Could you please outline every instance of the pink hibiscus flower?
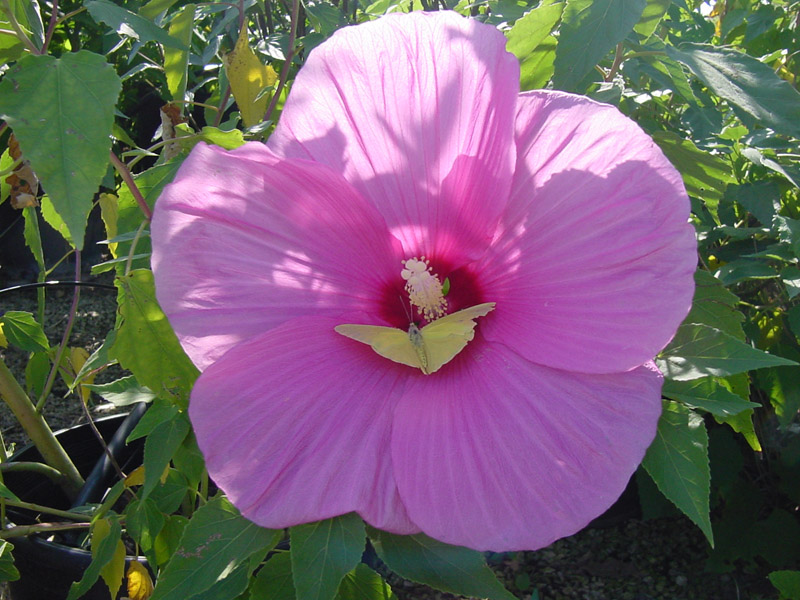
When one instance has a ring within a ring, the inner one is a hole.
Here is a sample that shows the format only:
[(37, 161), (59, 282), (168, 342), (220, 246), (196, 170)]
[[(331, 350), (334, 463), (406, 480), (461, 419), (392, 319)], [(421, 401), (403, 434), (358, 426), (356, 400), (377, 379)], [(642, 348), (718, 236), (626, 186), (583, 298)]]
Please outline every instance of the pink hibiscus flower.
[[(250, 143), (230, 152), (202, 144), (195, 148), (157, 202), (152, 229), (158, 299), (190, 357), (203, 372), (192, 391), (189, 413), (211, 476), (246, 517), (266, 527), (280, 528), (355, 511), (374, 527), (400, 534), (422, 532), (445, 542), (485, 550), (536, 549), (582, 528), (617, 499), (656, 433), (662, 377), (650, 360), (668, 342), (691, 305), (696, 255), (687, 197), (678, 174), (647, 135), (614, 108), (575, 95), (543, 91), (519, 93), (519, 67), (498, 30), (450, 12), (395, 15), (339, 31), (311, 53), (297, 77), (278, 126), (268, 144)], [(401, 328), (391, 360), (356, 338), (352, 324)], [(436, 347), (444, 329), (442, 347), (463, 346), (450, 361)], [(487, 304), (457, 316), (436, 329), (437, 317)]]

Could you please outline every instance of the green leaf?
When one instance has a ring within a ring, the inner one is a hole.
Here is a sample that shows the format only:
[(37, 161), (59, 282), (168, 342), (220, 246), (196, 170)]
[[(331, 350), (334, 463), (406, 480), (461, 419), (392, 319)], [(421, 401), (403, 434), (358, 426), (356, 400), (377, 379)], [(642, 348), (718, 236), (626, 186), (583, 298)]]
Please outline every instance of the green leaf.
[[(172, 181), (183, 160), (174, 160), (168, 163), (153, 167), (134, 177), (136, 185), (143, 196), (148, 206), (152, 209), (164, 186)], [(119, 188), (118, 197), (118, 209), (117, 224), (118, 238), (126, 234), (132, 234), (141, 228), (145, 216), (127, 186)], [(134, 255), (145, 255), (145, 258), (133, 259), (132, 268), (150, 268), (149, 255), (151, 251), (151, 241), (149, 236), (140, 235), (136, 246), (133, 250)], [(127, 258), (131, 251), (131, 241), (122, 240), (117, 244), (116, 255)]]
[(129, 275), (117, 278), (119, 315), (115, 342), (108, 352), (110, 356), (118, 360), (123, 367), (132, 371), (137, 380), (158, 395), (165, 395), (185, 406), (193, 383), (198, 374), (197, 369), (186, 355), (165, 316), (158, 305), (155, 296), (152, 271), (140, 269), (131, 271)]
[(80, 581), (73, 583), (70, 588), (67, 600), (75, 600), (86, 594), (100, 576), (103, 568), (114, 560), (121, 538), (121, 527), (118, 519), (100, 519), (94, 523), (92, 539), (92, 560), (82, 577)]
[(761, 406), (745, 400), (730, 391), (713, 378), (706, 377), (689, 381), (678, 381), (669, 379), (665, 380), (661, 395), (674, 400), (680, 401), (693, 407), (701, 409), (721, 417), (727, 417), (735, 415), (749, 409)]
[(773, 571), (768, 577), (773, 586), (778, 589), (781, 595), (781, 600), (800, 600), (800, 571), (794, 571), (785, 570), (781, 571)]
[(0, 483), (0, 497), (9, 499), (17, 501), (20, 501), (20, 498), (15, 495), (9, 488), (2, 483)]
[(145, 18), (152, 20), (160, 14), (167, 10), (179, 0), (150, 0), (138, 10), (138, 13)]
[(165, 524), (165, 516), (151, 499), (147, 498), (141, 500), (137, 499), (131, 501), (125, 509), (126, 521), (126, 526), (129, 532), (145, 553), (149, 553), (154, 546), (156, 538)]
[(779, 275), (771, 266), (762, 261), (743, 258), (731, 261), (719, 268), (716, 272), (716, 276), (726, 285), (732, 285), (739, 282), (754, 279), (769, 279), (778, 277)]
[(800, 259), (800, 220), (793, 219), (781, 216), (774, 217), (774, 224), (777, 228), (779, 239), (783, 242), (788, 243), (791, 247), (796, 257)]
[(22, 311), (7, 311), (0, 319), (0, 325), (7, 340), (12, 344), (23, 350), (31, 352), (47, 352), (49, 349), (49, 343), (42, 327), (35, 319), (31, 313)]
[(177, 449), (182, 443), (191, 428), (188, 417), (185, 413), (179, 413), (173, 419), (161, 423), (152, 430), (148, 435), (145, 442), (144, 455), (145, 479), (140, 495), (141, 499), (147, 498), (157, 484)]
[(514, 600), (514, 596), (502, 586), (485, 562), (484, 556), (479, 552), (466, 548), (449, 545), (420, 534), (409, 536), (401, 536), (369, 528), (368, 533), (379, 556), (390, 569), (402, 577), (450, 593), (496, 600)]
[(723, 376), (771, 366), (796, 365), (797, 363), (756, 349), (717, 329), (701, 324), (683, 324), (678, 330), (677, 334), (657, 360), (658, 367), (667, 378), (683, 381), (709, 376)]
[(130, 443), (135, 440), (150, 434), (156, 427), (175, 418), (179, 412), (179, 408), (169, 401), (161, 398), (156, 398), (153, 403), (144, 414), (134, 429), (127, 438), (126, 443)]
[(40, 272), (44, 272), (46, 269), (41, 237), (37, 213), (34, 207), (25, 207), (23, 213), (25, 222), (24, 229), (24, 237), (26, 244), (33, 254)]
[(670, 161), (678, 170), (681, 174), (688, 194), (703, 200), (710, 212), (716, 217), (718, 203), (722, 199), (727, 185), (735, 182), (731, 165), (728, 161), (698, 149), (691, 141), (671, 132), (655, 132), (652, 137)]
[(115, 30), (118, 34), (131, 37), (143, 43), (151, 41), (156, 41), (167, 47), (183, 50), (188, 50), (187, 45), (171, 36), (164, 30), (148, 19), (135, 13), (129, 11), (107, 0), (89, 0), (84, 5), (96, 22), (101, 22)]
[(295, 590), (298, 598), (302, 600), (329, 600), (333, 599), (343, 577), (359, 563), (365, 547), (365, 532), (363, 520), (354, 513), (348, 514), (314, 523), (295, 526), (290, 529), (292, 572), (301, 575), (294, 579)]
[(645, 39), (651, 36), (671, 5), (671, 0), (647, 0), (647, 3), (640, 19), (634, 28), (635, 31)]
[(363, 564), (358, 564), (352, 571), (345, 576), (340, 585), (336, 598), (336, 600), (396, 600), (396, 597), (388, 583), (377, 573)]
[(86, 51), (63, 54), (59, 59), (49, 56), (25, 56), (6, 73), (0, 84), (0, 116), (8, 122), (19, 141), (23, 154), (30, 162), (57, 211), (65, 223), (77, 248), (82, 249), (86, 220), (95, 194), (108, 166), (115, 104), (121, 88), (120, 79), (102, 56)]
[(739, 298), (724, 287), (721, 281), (707, 271), (699, 270), (695, 274), (695, 282), (696, 286), (691, 310), (684, 321), (686, 323), (701, 323), (718, 329), (742, 341), (746, 340), (742, 325), (745, 316), (735, 308), (739, 302)]
[(175, 128), (177, 137), (182, 149), (187, 152), (191, 150), (198, 142), (204, 142), (222, 147), (227, 150), (231, 150), (237, 148), (245, 143), (242, 131), (237, 129), (228, 131), (224, 131), (218, 128), (209, 126), (204, 126), (200, 132), (195, 132), (186, 124), (178, 124)]
[(179, 546), (159, 576), (154, 592), (150, 600), (160, 600), (176, 598), (189, 598), (210, 588), (218, 581), (223, 579), (254, 553), (273, 548), (282, 536), (282, 532), (264, 529), (242, 517), (229, 501), (221, 495), (217, 495), (205, 505), (199, 508), (185, 528)]
[(648, 449), (642, 464), (661, 492), (683, 512), (702, 530), (712, 547), (714, 543), (709, 514), (710, 476), (708, 457), (708, 436), (701, 416), (679, 404), (666, 401), (658, 426), (656, 438)]
[(620, 42), (624, 39), (641, 18), (646, 5), (646, 0), (567, 0), (563, 15), (556, 52), (553, 86), (566, 91), (584, 91), (577, 87), (597, 63), (602, 59)]
[(0, 581), (16, 581), (20, 576), (19, 572), (15, 566), (12, 551), (14, 547), (12, 544), (5, 540), (0, 540)]
[(295, 600), (296, 596), (293, 582), (291, 552), (281, 552), (272, 556), (264, 565), (257, 574), (251, 587), (249, 600), (261, 600), (267, 598), (271, 600)]
[(240, 595), (246, 591), (248, 587), (250, 575), (249, 565), (246, 563), (240, 565), (228, 575), (214, 583), (210, 588), (198, 594), (192, 596), (186, 600), (232, 600), (240, 598)]
[(186, 4), (170, 22), (169, 35), (178, 40), (184, 45), (186, 49), (164, 48), (164, 70), (169, 90), (173, 100), (179, 102), (184, 100), (187, 82), (187, 71), (189, 59), (189, 50), (192, 34), (192, 27), (194, 22), (195, 4)]
[(105, 384), (84, 384), (84, 387), (98, 394), (105, 400), (119, 407), (129, 405), (140, 402), (151, 402), (155, 397), (152, 391), (145, 387), (140, 385), (134, 376), (127, 376)]
[[(517, 21), (507, 33), (508, 41), (507, 50), (516, 56), (520, 61), (520, 77), (522, 90), (527, 90), (542, 86), (552, 76), (552, 60), (548, 69), (547, 63), (542, 64), (542, 57), (541, 46), (548, 38), (561, 17), (564, 5), (561, 1), (550, 4), (543, 4), (534, 9)], [(542, 73), (543, 67), (547, 73)], [(541, 81), (544, 76), (544, 82)]]
[(798, 369), (794, 367), (781, 367), (762, 370), (756, 374), (758, 386), (768, 394), (770, 402), (774, 408), (780, 427), (784, 429), (789, 429), (800, 409), (800, 386), (798, 386)]
[(779, 78), (771, 68), (752, 57), (737, 51), (703, 44), (685, 43), (676, 48), (667, 45), (666, 51), (669, 56), (685, 65), (714, 93), (740, 108), (779, 133), (800, 137), (800, 94), (787, 82)]
[(171, 559), (178, 547), (185, 528), (190, 520), (185, 517), (180, 515), (170, 515), (166, 520), (154, 543), (154, 550), (156, 557), (156, 561), (159, 567), (165, 564)]
[(786, 289), (789, 299), (791, 299), (800, 294), (800, 270), (796, 267), (786, 267), (781, 271), (780, 276)]

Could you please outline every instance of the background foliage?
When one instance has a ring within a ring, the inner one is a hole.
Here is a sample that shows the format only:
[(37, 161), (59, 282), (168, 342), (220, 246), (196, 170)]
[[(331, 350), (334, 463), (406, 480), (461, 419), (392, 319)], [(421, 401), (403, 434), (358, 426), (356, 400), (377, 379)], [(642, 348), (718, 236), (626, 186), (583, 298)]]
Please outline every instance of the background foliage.
[[(579, 93), (619, 107), (651, 135), (682, 175), (691, 199), (699, 246), (696, 296), (689, 316), (656, 362), (667, 378), (659, 432), (636, 478), (645, 517), (682, 510), (709, 539), (708, 569), (723, 571), (743, 563), (774, 571), (769, 578), (784, 598), (800, 598), (800, 520), (800, 345), (800, 93), (800, 3), (791, 1), (699, 0), (378, 0), (369, 4), (353, 0), (244, 0), (193, 4), (180, 0), (0, 0), (0, 186), (0, 199), (23, 214), (25, 239), (43, 282), (65, 257), (44, 254), (41, 229), (54, 228), (72, 247), (66, 258), (81, 276), (81, 255), (96, 256), (86, 236), (87, 218), (102, 219), (106, 240), (91, 272), (115, 271), (119, 305), (117, 323), (103, 346), (88, 359), (43, 335), (44, 293), (37, 315), (8, 309), (0, 317), (0, 346), (11, 344), (31, 353), (25, 390), (43, 410), (55, 376), (61, 376), (84, 402), (90, 389), (112, 403), (153, 402), (131, 438), (146, 437), (143, 476), (119, 483), (94, 518), (90, 543), (97, 562), (73, 591), (73, 598), (100, 576), (114, 589), (122, 572), (108, 567), (121, 558), (114, 550), (124, 528), (159, 574), (153, 598), (349, 598), (388, 598), (393, 594), (378, 574), (359, 562), (365, 547), (364, 524), (352, 515), (291, 529), (292, 553), (283, 550), (262, 563), (284, 536), (245, 522), (223, 496), (213, 495), (185, 413), (195, 372), (155, 301), (149, 263), (148, 221), (153, 204), (190, 149), (200, 140), (230, 148), (269, 136), (294, 77), (311, 50), (339, 28), (397, 11), (451, 9), (501, 28), (521, 65), (521, 89), (554, 88)], [(417, 536), (405, 538), (367, 529), (366, 534), (379, 557), (398, 574), (448, 591), (494, 598), (512, 597), (494, 579), (480, 554)], [(117, 362), (132, 373), (112, 384), (91, 385), (95, 373)], [(119, 516), (108, 509), (127, 487), (136, 497)], [(6, 542), (0, 550), (0, 577), (14, 578)]]

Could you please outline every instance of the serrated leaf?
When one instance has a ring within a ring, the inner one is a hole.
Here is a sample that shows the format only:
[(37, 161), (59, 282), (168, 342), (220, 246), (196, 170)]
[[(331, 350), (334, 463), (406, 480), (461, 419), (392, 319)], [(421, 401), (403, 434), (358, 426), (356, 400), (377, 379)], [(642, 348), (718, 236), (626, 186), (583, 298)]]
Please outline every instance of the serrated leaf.
[(139, 382), (151, 389), (157, 395), (166, 395), (185, 406), (192, 386), (198, 374), (197, 369), (186, 355), (156, 300), (152, 272), (144, 269), (131, 271), (129, 275), (117, 278), (119, 318), (115, 341), (108, 354), (119, 361), (120, 365), (132, 372)]
[(345, 576), (341, 583), (335, 600), (396, 600), (396, 597), (388, 583), (377, 573), (364, 564), (358, 564), (352, 571)]
[(207, 590), (219, 580), (223, 579), (244, 561), (256, 552), (272, 549), (282, 536), (282, 532), (265, 529), (243, 518), (227, 499), (219, 495), (198, 509), (186, 526), (177, 549), (161, 573), (151, 600), (160, 600), (176, 598), (187, 598)]
[(714, 93), (740, 108), (779, 133), (800, 137), (800, 94), (787, 82), (779, 78), (771, 68), (752, 57), (737, 51), (703, 44), (685, 43), (676, 48), (667, 45), (666, 51), (669, 56), (685, 65)]
[(246, 25), (242, 27), (235, 49), (228, 54), (225, 60), (226, 71), (230, 83), (231, 91), (239, 108), (245, 128), (257, 125), (263, 120), (271, 94), (261, 94), (265, 89), (275, 85), (278, 78), (277, 74), (271, 66), (262, 64), (249, 45)]
[(592, 69), (599, 62), (620, 42), (627, 36), (640, 19), (646, 6), (646, 0), (567, 0), (561, 23), (554, 67), (553, 84), (556, 89), (581, 92), (578, 86)]
[[(538, 83), (541, 88), (541, 73), (542, 66), (540, 46), (549, 38), (552, 31), (559, 20), (564, 6), (563, 1), (550, 4), (541, 4), (517, 21), (507, 33), (508, 42), (507, 50), (516, 56), (520, 61), (520, 78), (522, 90), (534, 89), (534, 85)], [(545, 83), (552, 74), (552, 64), (544, 79)]]
[(302, 600), (332, 600), (343, 578), (360, 560), (365, 547), (366, 535), (363, 521), (354, 513), (344, 515), (313, 523), (295, 526), (290, 529), (292, 572), (303, 575), (293, 579), (297, 597)]
[(131, 535), (139, 545), (143, 552), (149, 553), (154, 546), (155, 540), (165, 523), (165, 516), (159, 509), (153, 501), (148, 498), (141, 499), (143, 500), (136, 499), (130, 502), (125, 510), (126, 520), (126, 526)]
[(773, 221), (774, 225), (777, 229), (780, 241), (790, 244), (796, 257), (800, 258), (800, 220), (793, 219), (781, 216), (776, 216)]
[[(756, 375), (759, 387), (768, 394), (769, 400), (772, 405), (781, 428), (785, 429), (789, 428), (800, 410), (800, 386), (798, 386), (798, 369), (794, 367), (785, 367), (760, 370)], [(795, 356), (798, 351), (794, 351)]]
[(449, 545), (420, 534), (409, 536), (402, 536), (376, 530), (370, 528), (368, 532), (377, 553), (390, 569), (402, 577), (446, 592), (495, 600), (514, 600), (514, 596), (504, 588), (486, 564), (484, 557), (481, 553), (470, 549)]
[(689, 381), (678, 381), (669, 379), (665, 380), (662, 390), (662, 395), (673, 400), (681, 401), (694, 407), (699, 408), (720, 417), (728, 417), (761, 406), (745, 400), (730, 391), (713, 378), (701, 378)]
[(77, 248), (83, 249), (84, 231), (93, 196), (97, 191), (108, 166), (115, 106), (121, 87), (121, 80), (102, 56), (84, 50), (74, 53), (66, 53), (58, 59), (51, 56), (25, 56), (7, 72), (0, 84), (0, 116), (8, 122), (19, 141), (23, 154), (41, 181), (58, 213), (64, 221)]
[[(82, 577), (80, 581), (73, 583), (70, 588), (67, 600), (76, 600), (85, 594), (94, 584), (100, 576), (104, 567), (114, 560), (118, 552), (118, 545), (121, 540), (121, 527), (118, 519), (98, 519), (92, 527), (92, 560)], [(123, 562), (124, 560), (124, 546), (123, 548)]]
[(179, 515), (170, 515), (166, 520), (154, 543), (154, 549), (157, 563), (160, 567), (169, 561), (178, 547), (185, 528), (189, 521), (186, 517)]
[(800, 294), (800, 270), (796, 267), (786, 267), (781, 271), (780, 276), (783, 282), (789, 298), (791, 299)]
[(695, 292), (691, 309), (684, 323), (700, 323), (714, 327), (742, 341), (746, 340), (742, 325), (745, 316), (735, 308), (739, 302), (739, 298), (724, 287), (721, 281), (706, 271), (698, 270), (695, 274)]
[(188, 49), (184, 43), (172, 37), (163, 29), (157, 26), (153, 21), (138, 14), (129, 11), (107, 0), (89, 0), (84, 5), (96, 22), (105, 24), (115, 30), (118, 34), (131, 37), (141, 42), (157, 41), (167, 47), (183, 50)]
[(683, 512), (702, 530), (712, 547), (714, 543), (709, 514), (710, 472), (708, 458), (708, 436), (701, 416), (677, 403), (666, 402), (658, 424), (656, 439), (648, 449), (642, 464), (661, 492)]
[(189, 48), (191, 41), (195, 10), (195, 4), (188, 4), (181, 8), (170, 24), (169, 29), (169, 35), (183, 44), (186, 49), (164, 48), (164, 70), (169, 90), (174, 101), (179, 102), (184, 100), (187, 82), (187, 71), (189, 60)]
[(794, 365), (798, 363), (756, 349), (717, 329), (701, 324), (683, 324), (679, 329), (672, 341), (657, 359), (658, 366), (667, 378), (683, 381), (709, 376), (723, 376), (771, 366)]
[(47, 352), (49, 349), (49, 343), (42, 327), (35, 319), (31, 313), (22, 311), (7, 311), (0, 318), (0, 325), (2, 325), (3, 333), (8, 342), (23, 350), (31, 352)]

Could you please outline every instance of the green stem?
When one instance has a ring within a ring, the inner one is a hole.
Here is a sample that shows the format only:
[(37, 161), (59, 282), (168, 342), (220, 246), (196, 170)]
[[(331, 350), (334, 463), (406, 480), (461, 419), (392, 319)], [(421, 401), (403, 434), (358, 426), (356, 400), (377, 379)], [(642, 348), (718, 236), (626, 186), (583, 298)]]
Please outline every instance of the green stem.
[[(62, 338), (61, 342), (57, 349), (53, 366), (51, 369), (39, 399), (36, 405), (36, 411), (41, 413), (47, 398), (49, 395), (55, 382), (55, 378), (61, 364), (61, 360), (68, 343), (77, 311), (80, 295), (80, 286), (74, 286), (73, 298), (64, 332)], [(81, 253), (77, 248), (74, 252), (75, 258), (75, 281), (80, 280), (81, 276)]]
[(50, 507), (28, 502), (9, 499), (4, 499), (5, 503), (10, 506), (48, 514), (78, 522), (85, 522), (89, 517), (85, 514), (61, 510)]
[(65, 478), (61, 487), (70, 498), (74, 497), (83, 485), (84, 481), (77, 469), (53, 433), (41, 414), (37, 413), (35, 407), (26, 394), (14, 378), (4, 362), (0, 358), (0, 395), (12, 411), (19, 423), (33, 442), (46, 463), (63, 474)]
[(58, 531), (81, 529), (88, 529), (92, 523), (84, 522), (86, 523), (44, 523), (35, 525), (19, 526), (8, 528), (0, 531), (0, 539), (6, 539), (18, 537), (24, 537), (36, 533), (48, 533)]
[(10, 472), (36, 472), (49, 478), (56, 483), (60, 484), (63, 480), (63, 476), (61, 472), (44, 463), (24, 461), (5, 462), (0, 463), (0, 473), (4, 474)]

